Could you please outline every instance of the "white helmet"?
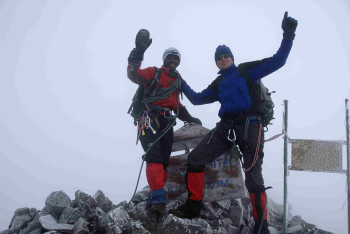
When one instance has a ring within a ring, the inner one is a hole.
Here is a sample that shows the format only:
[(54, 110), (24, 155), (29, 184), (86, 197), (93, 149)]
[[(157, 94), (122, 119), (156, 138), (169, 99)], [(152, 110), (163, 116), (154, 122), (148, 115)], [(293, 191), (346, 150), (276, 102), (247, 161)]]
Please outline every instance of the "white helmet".
[(180, 61), (181, 59), (181, 55), (177, 49), (173, 47), (169, 47), (171, 48), (166, 49), (163, 54), (163, 62), (164, 62), (167, 56), (170, 55), (174, 55), (178, 57)]

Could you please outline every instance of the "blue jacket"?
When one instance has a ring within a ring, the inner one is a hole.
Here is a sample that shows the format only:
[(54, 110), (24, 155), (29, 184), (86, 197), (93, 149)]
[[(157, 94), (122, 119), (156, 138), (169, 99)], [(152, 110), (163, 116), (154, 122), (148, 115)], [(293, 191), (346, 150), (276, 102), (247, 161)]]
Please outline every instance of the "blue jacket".
[[(245, 112), (250, 109), (252, 102), (248, 90), (247, 83), (244, 77), (240, 76), (236, 65), (234, 64), (227, 69), (217, 72), (221, 75), (213, 81), (208, 87), (201, 92), (198, 93), (192, 90), (188, 84), (183, 79), (182, 86), (182, 91), (193, 105), (200, 105), (219, 101), (221, 105), (218, 115), (222, 118), (226, 116), (231, 116), (236, 113)], [(281, 45), (276, 54), (271, 57), (255, 62), (253, 66), (246, 67), (250, 79), (254, 82), (268, 75), (282, 67), (286, 62), (287, 58), (292, 47), (293, 41), (283, 39)]]

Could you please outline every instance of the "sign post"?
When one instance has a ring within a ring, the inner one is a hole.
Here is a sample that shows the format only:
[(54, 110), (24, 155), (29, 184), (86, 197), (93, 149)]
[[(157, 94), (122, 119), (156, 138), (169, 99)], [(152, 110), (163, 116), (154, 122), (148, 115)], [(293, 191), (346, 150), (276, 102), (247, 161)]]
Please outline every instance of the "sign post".
[(288, 100), (284, 100), (284, 108), (285, 106), (284, 115), (284, 161), (284, 192), (283, 215), (283, 233), (287, 233), (287, 221), (288, 223), (287, 216), (288, 212), (287, 187), (288, 166), (288, 136), (287, 132), (288, 126)]
[(347, 190), (348, 200), (348, 233), (350, 233), (350, 178), (349, 180), (350, 176), (350, 132), (349, 113), (349, 100), (347, 99), (345, 100), (346, 116), (346, 134), (347, 142), (346, 140), (347, 154), (347, 186), (348, 192)]

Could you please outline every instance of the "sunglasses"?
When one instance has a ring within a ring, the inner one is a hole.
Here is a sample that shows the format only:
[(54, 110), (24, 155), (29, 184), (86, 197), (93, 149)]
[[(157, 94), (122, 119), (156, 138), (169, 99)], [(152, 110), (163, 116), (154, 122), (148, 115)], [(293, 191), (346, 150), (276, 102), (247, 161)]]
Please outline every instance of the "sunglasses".
[(218, 55), (217, 61), (219, 61), (223, 58), (228, 58), (231, 56), (228, 54), (223, 54), (219, 56)]

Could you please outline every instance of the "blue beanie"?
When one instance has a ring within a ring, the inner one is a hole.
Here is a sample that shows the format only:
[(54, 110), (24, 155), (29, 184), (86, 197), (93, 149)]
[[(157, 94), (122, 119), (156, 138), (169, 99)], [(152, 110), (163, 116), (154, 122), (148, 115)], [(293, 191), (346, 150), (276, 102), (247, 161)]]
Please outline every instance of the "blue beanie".
[(220, 55), (225, 54), (229, 54), (231, 57), (233, 61), (234, 59), (234, 57), (230, 49), (230, 48), (225, 45), (220, 45), (216, 48), (215, 55), (215, 64), (217, 61), (217, 59)]

